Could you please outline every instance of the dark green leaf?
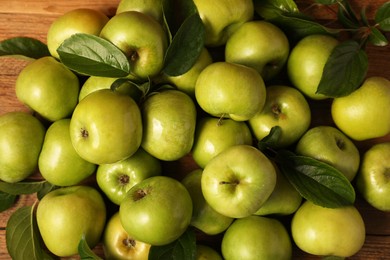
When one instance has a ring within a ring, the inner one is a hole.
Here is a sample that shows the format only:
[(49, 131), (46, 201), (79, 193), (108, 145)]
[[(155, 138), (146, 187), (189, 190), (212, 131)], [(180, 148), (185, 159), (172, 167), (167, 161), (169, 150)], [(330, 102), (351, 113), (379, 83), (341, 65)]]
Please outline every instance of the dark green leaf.
[(368, 60), (367, 55), (357, 42), (352, 40), (348, 40), (341, 43), (335, 47), (325, 65), (322, 77), (318, 87), (317, 92), (330, 97), (338, 97), (348, 95), (359, 87), (364, 80), (368, 67)]
[(371, 27), (371, 32), (368, 39), (370, 43), (376, 46), (384, 46), (388, 45), (388, 41), (386, 37), (381, 31), (374, 27)]
[(142, 83), (137, 83), (127, 78), (119, 78), (113, 82), (111, 86), (111, 90), (120, 92), (121, 93), (126, 94), (130, 96), (137, 102), (144, 98), (150, 90), (151, 84), (151, 82), (149, 81)]
[(190, 16), (197, 13), (197, 9), (193, 1), (194, 0), (163, 0), (163, 9), (164, 19), (171, 35), (175, 35), (184, 21)]
[(45, 194), (49, 191), (54, 189), (58, 187), (54, 185), (44, 180), (44, 181), (23, 182), (11, 183), (1, 182), (0, 180), (0, 191), (2, 191), (12, 195), (31, 194), (38, 192), (42, 193), (41, 194), (41, 195)]
[(89, 259), (92, 260), (102, 260), (102, 258), (98, 257), (91, 249), (88, 244), (85, 238), (85, 235), (83, 235), (78, 245), (78, 252), (80, 256), (80, 259), (85, 260)]
[(62, 63), (72, 70), (83, 75), (110, 77), (126, 77), (130, 72), (130, 65), (128, 59), (122, 51), (110, 42), (104, 39), (94, 35), (80, 33), (76, 33), (64, 41), (57, 50), (61, 59)]
[(337, 3), (341, 0), (315, 0), (315, 2), (320, 4), (327, 5), (332, 5)]
[(8, 209), (14, 205), (15, 201), (17, 196), (16, 195), (12, 195), (8, 193), (0, 191), (0, 212), (4, 211)]
[(167, 245), (163, 246), (151, 246), (149, 254), (148, 259), (153, 260), (179, 260), (183, 259), (190, 260), (196, 260), (196, 237), (194, 232), (190, 227), (180, 238), (173, 242)]
[(338, 16), (338, 20), (345, 28), (352, 29), (358, 29), (360, 25), (359, 19), (358, 19), (349, 2), (347, 1), (339, 1)]
[(270, 19), (282, 13), (295, 13), (299, 12), (299, 10), (296, 4), (293, 0), (254, 0), (253, 2), (256, 13), (265, 19)]
[(164, 73), (170, 76), (176, 76), (181, 75), (189, 70), (194, 64), (198, 58), (204, 46), (205, 31), (204, 26), (200, 17), (198, 13), (195, 13), (187, 18), (181, 26), (174, 37), (172, 42), (169, 47), (166, 54), (165, 61), (165, 65), (163, 69)]
[(280, 169), (289, 181), (305, 199), (324, 207), (335, 208), (353, 204), (356, 196), (354, 188), (347, 178), (339, 171), (333, 167), (327, 164), (306, 156), (298, 156), (289, 151), (280, 151), (277, 156), (276, 161)]
[(390, 31), (390, 2), (386, 2), (380, 7), (378, 9), (375, 16), (375, 21), (378, 25), (379, 24), (380, 29), (384, 31)]
[(275, 126), (273, 127), (272, 127), (269, 134), (261, 140), (258, 142), (258, 146), (259, 150), (264, 151), (269, 148), (271, 148), (275, 147), (279, 140), (282, 133), (282, 128), (279, 126)]
[(37, 59), (46, 56), (50, 56), (50, 53), (47, 47), (47, 45), (36, 39), (27, 37), (16, 37), (14, 38), (7, 39), (0, 42), (0, 56), (13, 55), (19, 55), (31, 58)]
[(360, 15), (363, 25), (369, 27), (370, 25), (370, 24), (367, 17), (366, 13), (366, 9), (364, 6), (361, 10), (361, 14)]

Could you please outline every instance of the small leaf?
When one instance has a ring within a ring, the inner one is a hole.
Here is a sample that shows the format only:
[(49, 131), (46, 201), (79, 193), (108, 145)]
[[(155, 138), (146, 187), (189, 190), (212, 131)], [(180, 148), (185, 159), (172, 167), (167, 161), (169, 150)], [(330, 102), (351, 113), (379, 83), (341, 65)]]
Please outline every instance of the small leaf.
[(168, 30), (171, 35), (175, 35), (181, 26), (184, 21), (190, 16), (197, 13), (197, 9), (195, 4), (194, 4), (193, 0), (183, 0), (179, 1), (175, 0), (162, 0), (163, 8), (163, 12), (165, 23), (168, 28)]
[(339, 171), (330, 165), (306, 156), (298, 156), (289, 151), (279, 151), (277, 156), (276, 161), (280, 169), (289, 181), (305, 199), (324, 207), (335, 208), (350, 205), (354, 203), (356, 197), (354, 188), (347, 178)]
[(360, 25), (359, 20), (356, 15), (348, 1), (338, 1), (339, 5), (338, 12), (338, 20), (345, 28), (352, 29), (358, 29)]
[(4, 211), (8, 209), (14, 205), (15, 201), (17, 196), (16, 195), (12, 195), (8, 193), (0, 191), (0, 212)]
[(80, 256), (80, 259), (85, 260), (89, 259), (92, 260), (102, 260), (102, 258), (98, 257), (91, 249), (88, 244), (85, 238), (85, 235), (83, 235), (78, 245), (78, 252)]
[(173, 260), (177, 259), (196, 260), (196, 237), (194, 231), (189, 227), (185, 233), (178, 239), (170, 244), (163, 246), (151, 246), (149, 254), (148, 259), (159, 260), (169, 260), (169, 259)]
[(57, 50), (62, 63), (72, 70), (83, 75), (110, 77), (126, 77), (130, 72), (130, 65), (128, 59), (122, 51), (110, 42), (100, 37), (93, 35), (80, 33), (76, 33), (64, 41)]
[(267, 148), (274, 148), (278, 142), (282, 133), (282, 128), (279, 126), (275, 126), (273, 127), (272, 127), (269, 134), (261, 140), (258, 142), (258, 146), (259, 150), (264, 151), (269, 149)]
[(378, 8), (378, 9), (375, 15), (375, 21), (379, 26), (381, 30), (388, 32), (390, 31), (390, 2), (387, 2)]
[(388, 41), (386, 37), (381, 31), (374, 27), (371, 27), (371, 32), (368, 38), (369, 42), (374, 45), (376, 46), (380, 46), (382, 47), (388, 45), (389, 42)]
[(255, 0), (253, 1), (256, 13), (265, 19), (270, 19), (282, 13), (296, 13), (300, 12), (296, 4), (293, 0)]
[(366, 9), (364, 6), (361, 10), (360, 16), (363, 24), (364, 25), (368, 27), (370, 26), (370, 24), (368, 18), (366, 14)]
[(51, 55), (47, 47), (47, 45), (36, 39), (27, 37), (16, 37), (14, 38), (7, 39), (0, 42), (0, 56), (16, 55), (20, 55), (26, 57), (36, 59), (46, 56), (50, 56)]
[(357, 42), (352, 40), (348, 40), (341, 43), (334, 48), (324, 67), (323, 74), (318, 87), (317, 92), (325, 95), (329, 97), (338, 97), (348, 95), (359, 87), (363, 81), (367, 72), (368, 66), (368, 60), (367, 55)]
[(58, 187), (54, 185), (44, 180), (45, 181), (22, 182), (12, 183), (8, 183), (0, 181), (0, 191), (2, 191), (12, 195), (31, 194), (38, 192), (39, 192), (43, 193), (41, 194), (48, 193), (46, 192), (54, 189)]
[(138, 102), (147, 95), (147, 94), (150, 90), (151, 83), (150, 80), (146, 82), (142, 83), (137, 83), (127, 78), (118, 78), (113, 82), (111, 86), (111, 90), (126, 94), (130, 96), (137, 102)]

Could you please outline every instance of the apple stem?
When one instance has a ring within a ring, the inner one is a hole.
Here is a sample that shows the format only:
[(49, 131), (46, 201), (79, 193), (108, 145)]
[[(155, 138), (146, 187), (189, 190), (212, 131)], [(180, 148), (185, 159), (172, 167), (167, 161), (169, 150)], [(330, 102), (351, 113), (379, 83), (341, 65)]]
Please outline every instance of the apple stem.
[(217, 123), (218, 126), (221, 126), (223, 122), (225, 115), (225, 113), (223, 113), (220, 117)]
[(218, 184), (225, 185), (225, 184), (232, 185), (238, 185), (239, 183), (239, 181), (235, 181), (231, 182), (227, 181), (222, 181)]

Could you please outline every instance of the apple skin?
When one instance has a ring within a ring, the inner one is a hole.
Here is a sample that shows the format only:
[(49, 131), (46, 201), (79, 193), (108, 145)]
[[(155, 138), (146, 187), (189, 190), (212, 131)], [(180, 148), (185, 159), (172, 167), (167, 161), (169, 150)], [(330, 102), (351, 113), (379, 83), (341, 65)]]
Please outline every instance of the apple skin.
[(292, 242), (286, 228), (279, 220), (267, 217), (255, 216), (249, 216), (244, 218), (235, 220), (225, 233), (222, 239), (221, 248), (223, 258), (227, 260), (234, 260), (238, 259), (243, 260), (248, 259), (291, 259), (292, 255)]
[(212, 1), (204, 0), (193, 0), (194, 3), (197, 9), (201, 19), (205, 27), (205, 47), (215, 47), (224, 45), (231, 34), (245, 22), (253, 19), (254, 13), (254, 6), (252, 1), (248, 0), (216, 0)]
[(338, 40), (331, 36), (327, 35), (314, 34), (305, 37), (299, 41), (296, 45), (292, 47), (287, 63), (287, 73), (290, 80), (294, 86), (311, 99), (316, 100), (322, 100), (328, 98), (326, 95), (316, 93), (319, 83), (321, 79), (324, 67), (333, 49), (339, 44)]
[(98, 166), (96, 173), (96, 180), (99, 187), (114, 204), (119, 205), (125, 196), (127, 191), (136, 184), (145, 179), (157, 175), (161, 175), (162, 171), (162, 167), (160, 161), (146, 152), (140, 147), (133, 155), (126, 159), (110, 164), (102, 164)]
[(38, 228), (44, 242), (49, 251), (58, 256), (63, 257), (71, 256), (78, 253), (78, 246), (83, 234), (90, 248), (96, 247), (104, 230), (106, 219), (106, 206), (102, 196), (95, 188), (88, 186), (70, 186), (57, 189), (46, 194), (40, 201), (37, 207), (36, 216)]
[(310, 128), (299, 140), (295, 148), (297, 154), (311, 157), (328, 164), (334, 167), (344, 174), (349, 181), (352, 181), (355, 177), (358, 171), (360, 163), (360, 154), (355, 144), (342, 132), (338, 129), (332, 126), (315, 126), (317, 127)]
[(1, 156), (0, 163), (0, 180), (10, 183), (15, 183), (23, 180), (36, 171), (38, 166), (38, 159), (44, 140), (46, 130), (43, 124), (35, 117), (27, 112), (15, 111), (6, 113), (0, 116), (0, 152)]
[(257, 140), (261, 140), (268, 135), (274, 126), (278, 126), (282, 129), (280, 138), (275, 145), (279, 148), (283, 147), (287, 147), (293, 144), (309, 129), (311, 121), (311, 112), (310, 107), (304, 95), (296, 89), (292, 87), (283, 85), (274, 85), (266, 87), (266, 100), (263, 109), (248, 121), (248, 124), (253, 134)]
[(168, 44), (167, 36), (161, 24), (151, 17), (143, 13), (135, 11), (128, 11), (117, 14), (109, 20), (100, 33), (100, 37), (101, 37), (111, 42), (124, 52), (129, 59), (131, 71), (130, 74), (134, 75), (137, 78), (144, 79), (151, 78), (159, 74), (163, 67), (165, 54)]
[(390, 161), (390, 142), (384, 142), (382, 143), (378, 143), (370, 147), (363, 155), (360, 169), (356, 177), (356, 186), (358, 191), (369, 204), (375, 208), (382, 211), (390, 211), (390, 182), (388, 181), (389, 177)]
[(79, 102), (75, 109), (71, 118), (70, 127), (71, 141), (76, 151), (81, 157), (90, 162), (98, 165), (112, 163), (128, 158), (136, 152), (140, 146), (142, 139), (142, 120), (139, 107), (131, 97), (117, 93), (107, 89), (103, 89), (92, 93)]
[(155, 176), (146, 179), (135, 185), (128, 191), (126, 196), (121, 203), (119, 208), (120, 220), (125, 230), (137, 240), (156, 246), (169, 244), (179, 238), (186, 230), (190, 224), (192, 215), (192, 210), (193, 206), (190, 194), (181, 182), (170, 177), (164, 176)]
[(47, 35), (47, 44), (50, 54), (54, 57), (59, 60), (60, 59), (59, 55), (57, 51), (58, 47), (68, 38), (77, 33), (82, 33), (99, 36), (101, 30), (104, 26), (109, 20), (109, 19), (105, 14), (98, 10), (86, 8), (78, 8), (69, 11), (64, 14), (60, 16), (52, 22), (48, 30)]
[(141, 106), (141, 110), (143, 122), (143, 137), (141, 147), (147, 152), (158, 159), (165, 161), (172, 161), (177, 160), (188, 154), (193, 146), (196, 124), (196, 119), (197, 113), (194, 101), (186, 94), (178, 90), (168, 89), (148, 96)]
[(254, 147), (249, 145), (236, 145), (226, 149), (211, 160), (209, 162), (204, 169), (201, 180), (201, 186), (204, 197), (208, 204), (216, 211), (223, 215), (233, 218), (242, 218), (254, 214), (270, 196), (276, 185), (276, 174), (274, 166), (271, 162), (261, 151)]
[(316, 205), (306, 200), (295, 213), (292, 219), (291, 226), (291, 232), (293, 240), (300, 249), (310, 254), (320, 256), (326, 256), (349, 257), (357, 253), (363, 245), (365, 240), (365, 227), (364, 222), (359, 212), (354, 206), (350, 206), (338, 208), (327, 208)]
[(164, 21), (163, 15), (162, 0), (121, 0), (118, 5), (117, 7), (116, 14), (117, 14), (128, 11), (137, 11), (148, 15), (155, 19), (157, 21), (161, 23)]
[(47, 181), (54, 185), (61, 186), (68, 186), (75, 185), (93, 174), (96, 169), (96, 165), (87, 161), (80, 157), (73, 147), (70, 136), (70, 118), (55, 121), (47, 129), (41, 152), (40, 153), (38, 163), (40, 173)]
[(289, 40), (283, 31), (273, 24), (263, 20), (258, 20), (254, 21), (249, 21), (241, 25), (227, 40), (225, 48), (225, 61), (230, 62), (237, 63), (255, 68), (261, 75), (265, 81), (267, 81), (277, 76), (284, 67), (288, 58), (290, 50)]
[(196, 100), (201, 108), (207, 113), (216, 117), (228, 117), (238, 121), (246, 121), (253, 117), (257, 112), (261, 111), (265, 103), (266, 97), (266, 91), (265, 84), (260, 74), (255, 69), (243, 65), (220, 61), (212, 63), (203, 70), (198, 77), (195, 88), (195, 94)]
[(26, 65), (18, 75), (15, 85), (15, 90), (18, 100), (39, 114), (44, 118), (52, 122), (61, 119), (69, 117), (77, 104), (80, 87), (79, 81), (76, 75), (61, 63), (52, 57), (47, 56), (35, 60)]
[(196, 169), (187, 174), (181, 181), (188, 191), (191, 197), (193, 204), (193, 210), (192, 217), (190, 225), (196, 228), (204, 233), (208, 235), (215, 235), (224, 232), (233, 221), (234, 219), (230, 217), (225, 216), (215, 211), (206, 201), (202, 193), (201, 183), (202, 173), (203, 169)]
[(351, 138), (358, 141), (361, 141), (384, 136), (390, 133), (390, 82), (387, 78), (374, 76), (366, 79), (358, 89), (346, 96), (333, 99), (331, 107), (331, 113), (333, 120), (338, 128)]
[(221, 255), (214, 249), (209, 246), (208, 246), (201, 244), (197, 244), (196, 249), (196, 255), (195, 259), (198, 260), (223, 260)]
[(252, 145), (252, 135), (248, 125), (244, 122), (235, 121), (231, 119), (220, 119), (208, 116), (199, 119), (196, 126), (194, 143), (192, 150), (192, 157), (199, 167), (204, 168), (210, 160), (225, 149), (234, 145), (243, 144)]
[(140, 241), (135, 240), (131, 235), (126, 232), (121, 223), (119, 213), (118, 211), (111, 216), (106, 225), (103, 236), (103, 247), (105, 259), (110, 260), (147, 260), (151, 245)]

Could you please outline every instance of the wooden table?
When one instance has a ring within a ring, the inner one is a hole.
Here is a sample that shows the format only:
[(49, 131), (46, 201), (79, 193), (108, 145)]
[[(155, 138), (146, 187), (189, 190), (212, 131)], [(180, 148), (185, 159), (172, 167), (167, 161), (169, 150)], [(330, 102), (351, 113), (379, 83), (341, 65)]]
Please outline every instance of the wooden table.
[[(100, 10), (109, 16), (114, 14), (119, 0), (59, 0), (55, 1), (45, 0), (8, 0), (0, 2), (0, 41), (9, 38), (19, 36), (28, 36), (46, 42), (46, 34), (51, 23), (59, 16), (65, 12), (77, 8), (91, 8)], [(365, 244), (361, 251), (349, 259), (390, 259), (390, 213), (381, 212), (373, 208), (362, 199), (358, 198), (356, 204), (366, 223), (367, 236)], [(14, 92), (14, 85), (18, 74), (26, 63), (25, 61), (8, 58), (0, 58), (0, 115), (12, 111), (29, 111), (17, 99)], [(369, 75), (383, 76), (390, 79), (390, 47), (383, 48), (369, 47), (367, 51), (369, 58)], [(34, 195), (20, 196), (14, 207), (0, 214), (0, 259), (11, 259), (6, 250), (5, 239), (5, 229), (7, 221), (11, 214), (19, 207), (32, 204), (35, 199)], [(335, 13), (327, 8), (323, 8), (316, 6), (311, 6), (312, 1), (297, 0), (298, 5), (303, 9), (308, 8), (313, 15), (326, 22), (335, 18)], [(353, 0), (352, 5), (356, 7), (366, 6), (368, 15), (371, 19), (377, 7), (387, 1), (383, 0), (367, 0), (363, 1)], [(314, 125), (331, 121), (327, 105), (318, 108), (318, 116), (313, 121)], [(362, 152), (369, 148), (374, 143), (385, 141), (390, 141), (390, 134), (383, 138), (357, 143)], [(167, 165), (176, 171), (187, 170), (194, 166), (186, 159), (175, 164)], [(294, 259), (319, 259), (318, 257), (310, 256), (295, 248)], [(94, 249), (98, 254), (102, 254), (101, 244)], [(33, 178), (40, 178), (38, 172)]]

